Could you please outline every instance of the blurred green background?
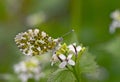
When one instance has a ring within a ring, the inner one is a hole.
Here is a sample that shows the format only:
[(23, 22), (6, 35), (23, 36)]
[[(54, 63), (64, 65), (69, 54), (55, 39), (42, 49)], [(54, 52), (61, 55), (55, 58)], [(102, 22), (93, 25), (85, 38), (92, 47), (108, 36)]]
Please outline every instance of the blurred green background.
[[(88, 47), (90, 52), (94, 55), (96, 56), (96, 60), (98, 64), (102, 67), (106, 69), (107, 74), (106, 78), (95, 82), (119, 82), (120, 80), (120, 32), (118, 28), (116, 32), (117, 33), (111, 34), (109, 32), (109, 25), (110, 25), (112, 21), (109, 14), (115, 10), (120, 8), (120, 1), (118, 0), (0, 0), (0, 74), (13, 73), (13, 65), (17, 62), (19, 61), (20, 56), (23, 56), (22, 55), (15, 44), (14, 39), (15, 35), (26, 30), (30, 28), (40, 28), (38, 29), (43, 30), (46, 32), (51, 36), (55, 38), (59, 37), (63, 35), (67, 32), (73, 29), (76, 31), (65, 37), (64, 38), (64, 42), (68, 42), (66, 43), (68, 44), (74, 41), (78, 40), (78, 42), (83, 44), (83, 45)], [(86, 79), (85, 82), (93, 82), (95, 81), (91, 79)], [(72, 37), (76, 38), (71, 40), (71, 36)]]

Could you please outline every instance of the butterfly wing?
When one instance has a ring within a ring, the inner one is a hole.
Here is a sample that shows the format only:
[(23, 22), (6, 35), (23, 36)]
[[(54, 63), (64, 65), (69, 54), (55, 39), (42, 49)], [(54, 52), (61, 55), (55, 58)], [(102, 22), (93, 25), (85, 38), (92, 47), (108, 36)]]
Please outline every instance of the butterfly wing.
[(41, 31), (38, 29), (30, 29), (25, 32), (19, 33), (20, 34), (16, 35), (15, 40), (16, 43), (21, 52), (26, 55), (31, 55), (31, 56), (44, 54), (44, 53), (49, 51), (55, 48), (58, 43), (59, 42), (55, 41), (55, 39), (51, 37), (43, 31)]

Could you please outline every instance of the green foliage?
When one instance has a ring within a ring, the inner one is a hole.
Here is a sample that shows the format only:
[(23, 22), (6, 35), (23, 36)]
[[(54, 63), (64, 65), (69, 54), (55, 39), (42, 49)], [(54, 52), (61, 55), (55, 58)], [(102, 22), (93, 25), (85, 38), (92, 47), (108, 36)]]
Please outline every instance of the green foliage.
[(19, 82), (21, 81), (17, 78), (17, 76), (13, 74), (4, 74), (2, 75), (1, 73), (0, 77), (4, 80), (2, 81), (1, 80), (0, 78), (0, 82)]
[(75, 82), (76, 79), (75, 78), (72, 72), (66, 69), (60, 69), (56, 71), (50, 76), (50, 79), (49, 77), (48, 82)]
[(97, 63), (95, 61), (95, 57), (91, 54), (89, 52), (85, 52), (81, 57), (79, 64), (80, 62), (80, 69), (81, 73), (87, 73), (96, 71), (96, 70), (98, 67)]
[(77, 57), (75, 66), (70, 67), (72, 66), (66, 66), (66, 69), (60, 69), (53, 73), (49, 79), (48, 82), (81, 82), (82, 76), (82, 74), (91, 73), (96, 71), (98, 67), (98, 66), (95, 61), (95, 57), (92, 55), (83, 47), (81, 51), (81, 53), (80, 51)]
[[(26, 20), (29, 15), (36, 14), (40, 12), (44, 12), (43, 13), (46, 17), (45, 21), (42, 21), (38, 26), (41, 30), (45, 31), (53, 37), (56, 38), (62, 35), (67, 32), (73, 28), (75, 30), (74, 35), (71, 36), (72, 32), (70, 35), (64, 37), (64, 41), (68, 44), (73, 42), (80, 43), (80, 42), (90, 47), (91, 52), (96, 54), (98, 60), (97, 60), (99, 64), (105, 68), (108, 72), (109, 76), (108, 81), (101, 81), (104, 82), (119, 82), (120, 80), (120, 70), (119, 72), (120, 66), (120, 39), (118, 33), (120, 32), (119, 27), (116, 32), (116, 33), (112, 35), (108, 32), (110, 23), (111, 23), (110, 14), (113, 11), (120, 8), (120, 0), (87, 0), (87, 3), (86, 0), (0, 0), (0, 53), (0, 73), (9, 73), (13, 72), (13, 65), (20, 60), (21, 53), (19, 51), (16, 47), (13, 39), (17, 33), (29, 28), (34, 28), (36, 26), (31, 26), (29, 27), (27, 23), (26, 24)], [(74, 73), (79, 73), (77, 76), (78, 76), (82, 75), (80, 73), (86, 73), (91, 71), (92, 69), (94, 71), (97, 66), (94, 60), (95, 60), (94, 56), (87, 52), (83, 54), (85, 55), (81, 55), (80, 61), (76, 63), (75, 68), (73, 68), (76, 72)], [(43, 69), (49, 73), (52, 67), (47, 63), (46, 65), (46, 61), (42, 61)], [(10, 77), (12, 80), (9, 79), (4, 81), (11, 82), (20, 82), (15, 79), (17, 79), (14, 75)], [(0, 77), (0, 82), (4, 82), (3, 77)], [(102, 47), (96, 46), (97, 45), (101, 45), (102, 43)], [(46, 58), (48, 62), (50, 59)], [(37, 18), (41, 20), (43, 19), (41, 18)], [(40, 80), (40, 82), (44, 82), (42, 81)], [(34, 20), (31, 21), (34, 22)], [(94, 82), (96, 81), (91, 81)]]
[(106, 44), (105, 43), (106, 47), (105, 45), (105, 50), (111, 54), (115, 57), (116, 55), (116, 59), (118, 56), (120, 59), (120, 51), (119, 53), (120, 47), (120, 37), (116, 37), (114, 38)]

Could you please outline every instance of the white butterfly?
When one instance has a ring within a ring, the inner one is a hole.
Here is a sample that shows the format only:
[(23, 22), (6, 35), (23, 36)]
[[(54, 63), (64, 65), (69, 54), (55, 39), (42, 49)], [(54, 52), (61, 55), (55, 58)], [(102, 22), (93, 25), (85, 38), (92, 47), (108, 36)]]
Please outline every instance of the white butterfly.
[(43, 31), (41, 31), (38, 29), (30, 29), (25, 32), (22, 32), (17, 35), (16, 34), (15, 41), (18, 47), (23, 54), (28, 55), (34, 56), (35, 55), (40, 55), (50, 51), (53, 51), (54, 54), (54, 52), (59, 44), (60, 44), (63, 39), (61, 38), (59, 38), (55, 39), (51, 37)]

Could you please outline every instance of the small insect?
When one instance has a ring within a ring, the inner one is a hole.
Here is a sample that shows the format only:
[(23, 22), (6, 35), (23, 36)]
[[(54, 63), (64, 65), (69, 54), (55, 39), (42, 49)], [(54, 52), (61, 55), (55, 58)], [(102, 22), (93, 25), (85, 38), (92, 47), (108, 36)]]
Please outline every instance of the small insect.
[[(30, 29), (25, 32), (22, 32), (17, 35), (16, 34), (15, 41), (18, 47), (23, 54), (32, 56), (39, 55), (43, 54), (50, 51), (53, 51), (54, 54), (55, 51), (57, 46), (61, 43), (63, 39), (62, 37), (55, 39), (51, 37), (46, 33), (43, 31), (38, 30), (40, 29)], [(68, 34), (67, 32), (65, 35), (62, 36), (64, 36)]]
[(30, 29), (25, 32), (22, 32), (17, 35), (16, 34), (15, 41), (16, 43), (21, 52), (26, 55), (32, 55), (30, 56), (45, 54), (43, 53), (48, 52), (53, 49), (61, 42), (62, 38), (55, 39), (51, 37), (43, 31), (41, 31), (38, 29)]

